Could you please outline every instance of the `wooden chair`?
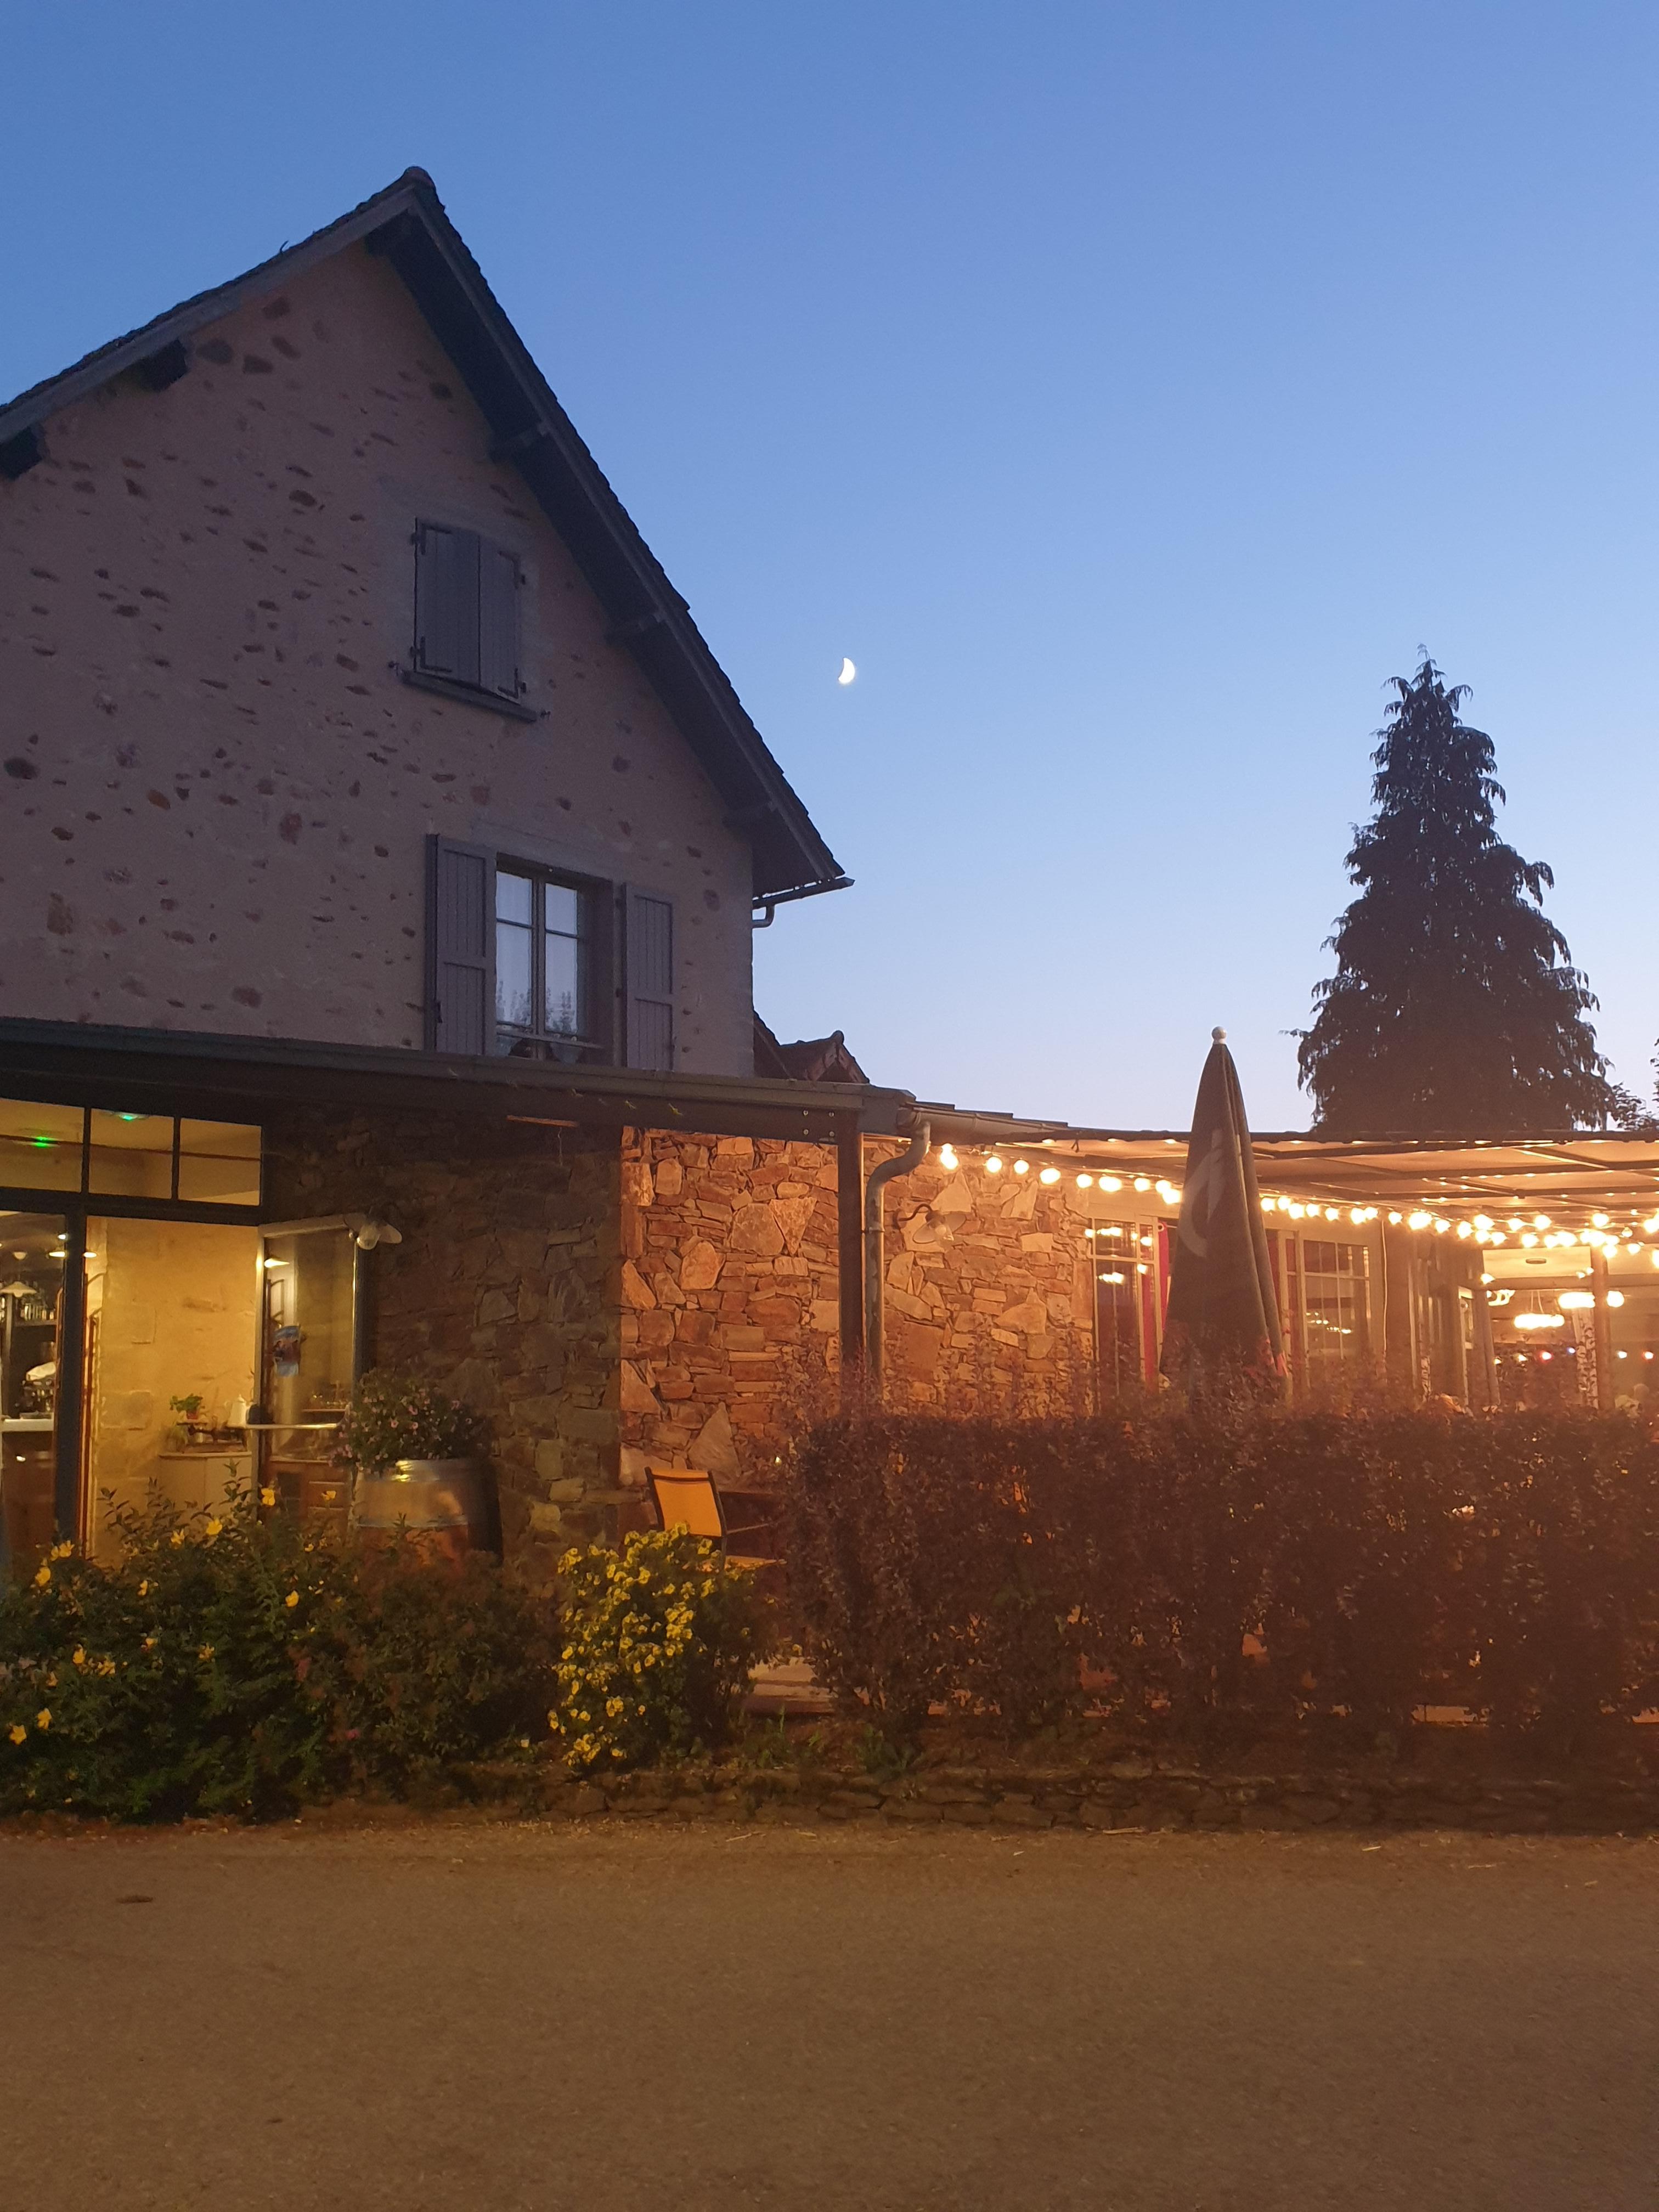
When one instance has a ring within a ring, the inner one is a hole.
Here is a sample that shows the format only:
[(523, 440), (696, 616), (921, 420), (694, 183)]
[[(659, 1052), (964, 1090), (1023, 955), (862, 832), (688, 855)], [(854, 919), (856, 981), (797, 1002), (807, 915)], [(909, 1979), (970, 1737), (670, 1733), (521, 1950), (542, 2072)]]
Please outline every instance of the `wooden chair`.
[(728, 1564), (757, 1569), (773, 1564), (773, 1555), (736, 1547), (743, 1539), (771, 1534), (771, 1523), (764, 1519), (735, 1524), (727, 1518), (725, 1500), (709, 1473), (695, 1469), (647, 1469), (646, 1481), (660, 1528), (684, 1526), (691, 1534), (719, 1543)]

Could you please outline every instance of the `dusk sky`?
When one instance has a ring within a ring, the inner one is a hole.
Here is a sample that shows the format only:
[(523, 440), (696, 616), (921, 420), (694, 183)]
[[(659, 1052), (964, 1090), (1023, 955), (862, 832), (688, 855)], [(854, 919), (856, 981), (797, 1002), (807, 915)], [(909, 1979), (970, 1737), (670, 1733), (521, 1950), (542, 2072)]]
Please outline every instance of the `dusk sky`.
[(1118, 1126), (1184, 1126), (1212, 1024), (1227, 1026), (1257, 1127), (1304, 1126), (1290, 1034), (1307, 1021), (1389, 678), (1430, 650), (1497, 744), (1508, 838), (1557, 872), (1548, 908), (1602, 1001), (1598, 1033), (1624, 1083), (1652, 1093), (1659, 574), (1655, 447), (1659, 15), (1650, 3), (983, 5), (903, 0), (658, 4), (21, 5), (3, 9), (9, 90), (0, 154), (5, 242), (0, 395), (294, 241), (418, 163), (678, 589), (856, 888), (781, 911), (757, 940), (757, 1003), (786, 1038), (841, 1028), (873, 1078), (938, 1100)]

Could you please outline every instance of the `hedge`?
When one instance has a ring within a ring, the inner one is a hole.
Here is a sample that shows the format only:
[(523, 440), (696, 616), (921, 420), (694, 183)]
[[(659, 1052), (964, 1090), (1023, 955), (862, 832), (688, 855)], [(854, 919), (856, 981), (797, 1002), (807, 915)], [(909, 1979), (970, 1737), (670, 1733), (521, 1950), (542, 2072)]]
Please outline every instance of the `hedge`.
[(1608, 1722), (1659, 1705), (1659, 1443), (1626, 1415), (1509, 1413), (1487, 1418), (1420, 1410), (1359, 1416), (1261, 1409), (1207, 1416), (1153, 1406), (1131, 1415), (1025, 1420), (873, 1415), (820, 1421), (799, 1441), (786, 1467), (786, 1522), (793, 1611), (820, 1677), (904, 1737), (940, 1705), (1027, 1730), (1091, 1698), (1121, 1717), (1214, 1737), (1335, 1717), (1373, 1732), (1404, 1730), (1424, 1705), (1462, 1705), (1497, 1728), (1571, 1751)]

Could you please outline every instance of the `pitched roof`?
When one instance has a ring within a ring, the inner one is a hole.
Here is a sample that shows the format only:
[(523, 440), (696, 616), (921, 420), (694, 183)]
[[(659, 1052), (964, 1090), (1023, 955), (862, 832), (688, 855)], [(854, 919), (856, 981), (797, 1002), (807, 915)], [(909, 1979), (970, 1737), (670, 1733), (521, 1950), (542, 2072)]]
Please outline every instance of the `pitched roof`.
[(846, 1044), (843, 1032), (838, 1030), (824, 1038), (781, 1042), (757, 1012), (755, 1017), (755, 1066), (757, 1076), (816, 1082), (867, 1083), (869, 1079)]
[(358, 241), (390, 260), (490, 425), (495, 455), (517, 467), (611, 618), (611, 638), (632, 651), (727, 805), (730, 825), (752, 844), (756, 897), (774, 900), (841, 888), (848, 882), (704, 641), (691, 616), (572, 424), (443, 209), (430, 176), (412, 167), (387, 188), (309, 238), (102, 347), (0, 408), (0, 452), (88, 392), (186, 343), (197, 331)]

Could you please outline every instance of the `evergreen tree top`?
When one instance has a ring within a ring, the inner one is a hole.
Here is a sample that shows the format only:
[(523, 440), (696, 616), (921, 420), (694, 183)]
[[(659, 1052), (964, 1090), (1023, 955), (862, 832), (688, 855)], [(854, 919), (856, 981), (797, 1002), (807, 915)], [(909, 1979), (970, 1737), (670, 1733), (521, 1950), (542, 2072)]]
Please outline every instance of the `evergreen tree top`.
[(1610, 1081), (1586, 1015), (1596, 1004), (1561, 934), (1541, 909), (1553, 877), (1545, 863), (1527, 860), (1498, 836), (1496, 808), (1504, 801), (1492, 738), (1460, 719), (1467, 687), (1449, 685), (1426, 654), (1414, 677), (1393, 679), (1395, 694), (1374, 754), (1373, 819), (1356, 830), (1346, 867), (1358, 892), (1327, 944), (1336, 954), (1336, 973), (1315, 988), (1316, 1016), (1299, 1048), (1300, 1081), (1314, 1097), (1317, 1127), (1327, 1133), (1492, 1135), (1595, 1127), (1627, 1118), (1628, 1099)]

